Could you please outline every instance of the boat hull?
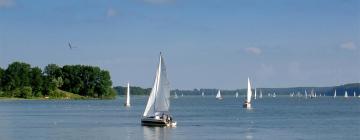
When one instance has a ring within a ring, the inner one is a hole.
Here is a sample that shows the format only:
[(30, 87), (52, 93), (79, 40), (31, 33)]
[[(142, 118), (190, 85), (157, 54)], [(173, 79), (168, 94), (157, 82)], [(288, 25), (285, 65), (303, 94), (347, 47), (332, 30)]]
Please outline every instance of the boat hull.
[(146, 126), (161, 126), (159, 127), (168, 126), (172, 126), (172, 127), (176, 126), (176, 122), (170, 121), (169, 120), (167, 121), (163, 119), (159, 119), (151, 117), (144, 117), (146, 118), (142, 118), (141, 121), (141, 125)]
[(243, 105), (243, 109), (244, 108), (250, 109), (251, 108), (251, 104), (247, 102), (246, 101)]

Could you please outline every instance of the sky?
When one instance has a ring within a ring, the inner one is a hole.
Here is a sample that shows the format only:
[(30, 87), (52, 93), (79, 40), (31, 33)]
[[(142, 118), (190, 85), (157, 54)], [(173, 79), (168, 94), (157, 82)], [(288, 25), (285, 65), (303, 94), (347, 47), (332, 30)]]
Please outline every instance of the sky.
[[(186, 89), (205, 88), (237, 89), (246, 87), (248, 76), (254, 87), (332, 86), (348, 83), (360, 82), (360, 1), (356, 0), (228, 0), (70, 0), (63, 1), (57, 0), (0, 0), (0, 67), (5, 68), (14, 61), (22, 61), (43, 68), (48, 64), (53, 63), (60, 66), (78, 64), (98, 66), (110, 72), (114, 86), (124, 85), (129, 81), (132, 86), (152, 87), (158, 62), (159, 52), (163, 53), (166, 64), (168, 76), (172, 88)], [(68, 49), (68, 41), (77, 48)]]

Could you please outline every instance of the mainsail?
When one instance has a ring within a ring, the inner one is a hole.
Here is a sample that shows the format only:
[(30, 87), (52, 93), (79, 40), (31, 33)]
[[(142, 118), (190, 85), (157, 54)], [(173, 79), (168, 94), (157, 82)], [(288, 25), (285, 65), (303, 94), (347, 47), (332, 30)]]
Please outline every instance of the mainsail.
[(127, 89), (126, 100), (125, 106), (130, 106), (130, 85), (128, 81), (127, 85)]
[(219, 89), (216, 96), (216, 98), (220, 99), (218, 98), (222, 98), (221, 95), (221, 93)]
[(148, 100), (147, 105), (143, 114), (143, 116), (155, 116), (155, 113), (158, 112), (167, 112), (169, 111), (170, 103), (169, 99), (170, 95), (170, 84), (167, 78), (165, 63), (163, 58), (161, 54), (160, 53), (160, 58), (158, 68), (156, 74), (155, 81)]
[(246, 100), (249, 104), (251, 100), (252, 91), (251, 88), (250, 80), (248, 77), (248, 81), (247, 94), (247, 100)]

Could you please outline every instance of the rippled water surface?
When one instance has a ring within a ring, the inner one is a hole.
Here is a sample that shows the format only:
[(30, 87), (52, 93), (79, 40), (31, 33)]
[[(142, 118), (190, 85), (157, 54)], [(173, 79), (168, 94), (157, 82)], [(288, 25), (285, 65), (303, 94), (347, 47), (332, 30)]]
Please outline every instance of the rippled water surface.
[(250, 140), (263, 139), (286, 140), (290, 139), (319, 140), (337, 139), (356, 140), (360, 140), (360, 98), (341, 98), (323, 97), (312, 99), (281, 97), (274, 98), (266, 97), (254, 101), (252, 105), (254, 109), (248, 110), (241, 108), (242, 98), (236, 99), (227, 95), (222, 101), (215, 100), (213, 96), (202, 97), (198, 96), (186, 96), (171, 100), (171, 111), (178, 124), (177, 128), (144, 127), (140, 125), (140, 119), (145, 107), (147, 97), (141, 96), (134, 96), (132, 99), (132, 106), (128, 108), (123, 107), (123, 97), (116, 100), (88, 100), (84, 101), (48, 100), (43, 101), (31, 100), (0, 100), (0, 140), (47, 140), (51, 139), (78, 140), (123, 140), (152, 139), (181, 140), (194, 139), (198, 140), (207, 139), (246, 139)]

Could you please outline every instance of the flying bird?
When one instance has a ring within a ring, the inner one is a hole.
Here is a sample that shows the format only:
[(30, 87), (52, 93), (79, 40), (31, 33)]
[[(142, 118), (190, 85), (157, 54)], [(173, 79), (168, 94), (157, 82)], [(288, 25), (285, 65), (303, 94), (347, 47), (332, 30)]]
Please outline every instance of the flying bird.
[(68, 45), (70, 49), (77, 48), (75, 46), (71, 46), (73, 45), (69, 42), (68, 41)]

